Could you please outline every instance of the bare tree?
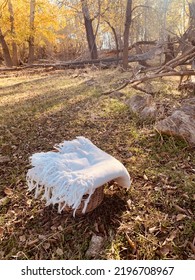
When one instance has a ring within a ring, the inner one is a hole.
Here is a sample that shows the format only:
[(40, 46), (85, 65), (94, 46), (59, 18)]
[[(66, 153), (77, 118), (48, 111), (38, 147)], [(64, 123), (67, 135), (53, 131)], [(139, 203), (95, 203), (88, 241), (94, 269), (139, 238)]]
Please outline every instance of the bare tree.
[(124, 32), (124, 39), (123, 56), (123, 68), (126, 69), (127, 69), (128, 65), (128, 55), (129, 39), (129, 33), (132, 17), (132, 0), (127, 0), (126, 11), (125, 29)]
[(13, 65), (18, 65), (18, 60), (17, 45), (15, 41), (15, 32), (14, 15), (13, 8), (11, 0), (8, 0), (8, 8), (10, 15), (11, 32), (12, 38), (12, 57)]
[(0, 29), (0, 43), (2, 47), (3, 55), (5, 62), (6, 66), (8, 67), (12, 67), (13, 65), (9, 50), (8, 46), (6, 42), (3, 34), (1, 28)]
[(34, 40), (35, 42), (34, 33), (35, 29), (34, 27), (35, 11), (36, 0), (31, 0), (30, 3), (30, 30), (29, 43), (29, 47), (28, 62), (29, 64), (33, 63), (34, 59)]
[(92, 19), (90, 17), (89, 9), (88, 7), (87, 0), (81, 0), (83, 16), (84, 18), (84, 22), (86, 31), (86, 35), (89, 49), (91, 57), (91, 59), (97, 59), (98, 57), (97, 48), (96, 44), (95, 37), (92, 24)]
[[(13, 64), (10, 54), (8, 46), (5, 39), (5, 34), (3, 34), (1, 27), (0, 25), (0, 43), (2, 48), (3, 56), (5, 63), (7, 67), (12, 67), (13, 65)], [(0, 6), (0, 18), (1, 18), (3, 13), (3, 9), (6, 7), (8, 0), (5, 0)]]
[(115, 29), (108, 20), (104, 20), (108, 25), (111, 29), (113, 33), (116, 47), (116, 51), (117, 59), (119, 59), (119, 51), (120, 53), (119, 48), (119, 44), (117, 34)]

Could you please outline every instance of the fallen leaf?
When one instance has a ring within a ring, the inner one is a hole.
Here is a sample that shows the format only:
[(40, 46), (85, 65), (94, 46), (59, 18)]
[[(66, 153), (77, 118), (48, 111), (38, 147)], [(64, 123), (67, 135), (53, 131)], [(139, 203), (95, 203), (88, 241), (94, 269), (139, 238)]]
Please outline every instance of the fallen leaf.
[(179, 206), (175, 204), (174, 206), (177, 211), (182, 213), (187, 214), (187, 211)]
[(46, 238), (46, 236), (44, 235), (40, 235), (37, 237), (41, 240), (47, 239)]
[(19, 239), (21, 242), (25, 242), (26, 240), (26, 239), (25, 235), (23, 235), (19, 237)]
[(180, 221), (186, 218), (187, 216), (183, 214), (178, 214), (176, 217), (176, 221)]
[(130, 198), (128, 201), (127, 199), (127, 204), (129, 209), (131, 210), (132, 206), (132, 200)]
[(150, 228), (149, 229), (149, 233), (154, 233), (157, 229), (155, 225), (154, 227)]
[(172, 246), (167, 244), (163, 246), (160, 248), (160, 253), (165, 256), (167, 256), (170, 252), (172, 250)]
[(65, 230), (64, 229), (61, 225), (59, 227), (58, 225), (58, 230), (61, 231)]
[(0, 237), (3, 235), (4, 229), (5, 228), (0, 227)]
[(147, 178), (146, 174), (143, 175), (144, 180), (147, 180), (148, 182), (148, 176)]
[(10, 198), (6, 196), (7, 197), (2, 197), (4, 198), (0, 199), (0, 206), (5, 206), (6, 205), (10, 202)]
[(27, 203), (28, 206), (31, 206), (32, 202), (32, 199), (28, 199), (26, 203)]
[(185, 228), (183, 227), (185, 226), (181, 225), (177, 227), (182, 230)]
[(185, 194), (182, 194), (183, 197), (187, 199), (189, 199), (189, 197), (187, 193), (183, 193)]
[(58, 256), (62, 256), (63, 254), (63, 250), (61, 248), (57, 248), (56, 253)]
[(32, 240), (28, 242), (28, 245), (31, 246), (37, 243), (38, 241), (39, 243), (39, 239), (38, 238), (33, 240)]
[(126, 237), (131, 249), (132, 249), (132, 253), (135, 254), (137, 249), (136, 246), (136, 245), (130, 238), (126, 232)]
[(13, 195), (13, 192), (11, 188), (7, 187), (4, 189), (4, 193), (9, 196)]
[(50, 243), (47, 242), (43, 244), (44, 249), (46, 250), (50, 248)]
[(177, 230), (176, 230), (172, 232), (168, 238), (166, 238), (166, 241), (171, 242), (176, 238), (177, 234)]
[(135, 219), (135, 221), (140, 221), (140, 222), (144, 220), (138, 215)]
[(55, 226), (51, 226), (51, 230), (54, 231), (58, 230), (57, 229), (57, 227)]

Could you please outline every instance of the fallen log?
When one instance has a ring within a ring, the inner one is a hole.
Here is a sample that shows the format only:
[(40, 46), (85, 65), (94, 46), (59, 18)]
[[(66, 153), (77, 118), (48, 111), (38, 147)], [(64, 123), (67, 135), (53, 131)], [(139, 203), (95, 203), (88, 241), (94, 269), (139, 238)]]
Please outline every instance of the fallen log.
[[(38, 63), (29, 65), (21, 66), (23, 67), (4, 68), (0, 68), (0, 72), (5, 71), (16, 71), (31, 68), (49, 68), (58, 69), (84, 67), (87, 65), (99, 65), (97, 64), (104, 66), (112, 64), (116, 62), (117, 63), (122, 60), (122, 58), (118, 58), (112, 57), (113, 58), (108, 58), (91, 60), (73, 61), (54, 63)], [(131, 62), (139, 62), (148, 60), (152, 59), (157, 55), (162, 53), (162, 48), (160, 47), (155, 47), (150, 50), (149, 51), (142, 54), (136, 55), (131, 55), (128, 57), (128, 61)]]

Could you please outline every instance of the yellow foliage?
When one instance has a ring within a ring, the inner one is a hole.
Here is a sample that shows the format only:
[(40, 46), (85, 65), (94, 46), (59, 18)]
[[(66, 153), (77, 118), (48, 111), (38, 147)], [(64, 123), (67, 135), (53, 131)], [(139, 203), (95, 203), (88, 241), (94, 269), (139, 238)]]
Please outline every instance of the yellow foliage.
[[(46, 0), (36, 0), (34, 29), (35, 45), (42, 45), (46, 42), (55, 43), (58, 37), (57, 31), (64, 28), (66, 25), (66, 19), (67, 11), (63, 8), (58, 7), (54, 1)], [(29, 22), (30, 8), (30, 0), (11, 0), (13, 8), (14, 16), (15, 37), (14, 39), (18, 45), (22, 44), (28, 41), (30, 34), (30, 26)], [(0, 13), (1, 11), (0, 20), (0, 26), (2, 27), (2, 31), (5, 36), (6, 40), (8, 44), (13, 40), (12, 36), (13, 36), (10, 32), (10, 16), (7, 1), (3, 0), (0, 0)]]

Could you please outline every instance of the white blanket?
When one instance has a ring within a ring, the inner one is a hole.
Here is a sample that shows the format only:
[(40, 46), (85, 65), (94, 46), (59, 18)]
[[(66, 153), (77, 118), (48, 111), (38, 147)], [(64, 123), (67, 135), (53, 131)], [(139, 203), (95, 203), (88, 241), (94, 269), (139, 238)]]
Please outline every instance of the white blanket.
[(78, 137), (71, 141), (65, 141), (57, 146), (55, 146), (58, 152), (34, 153), (30, 159), (32, 168), (28, 170), (27, 177), (27, 183), (30, 191), (35, 189), (35, 195), (36, 199), (42, 193), (42, 199), (46, 199), (47, 205), (52, 204), (58, 204), (58, 212), (60, 213), (66, 205), (74, 209), (74, 214), (79, 206), (84, 195), (89, 194), (88, 198), (85, 200), (82, 212), (85, 213), (89, 201), (91, 196), (97, 188), (114, 179), (122, 187), (129, 188), (131, 183), (129, 174), (125, 167), (116, 159), (100, 149), (92, 143), (89, 139), (82, 137)]

